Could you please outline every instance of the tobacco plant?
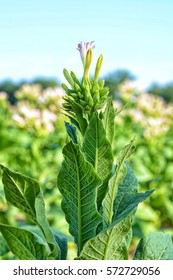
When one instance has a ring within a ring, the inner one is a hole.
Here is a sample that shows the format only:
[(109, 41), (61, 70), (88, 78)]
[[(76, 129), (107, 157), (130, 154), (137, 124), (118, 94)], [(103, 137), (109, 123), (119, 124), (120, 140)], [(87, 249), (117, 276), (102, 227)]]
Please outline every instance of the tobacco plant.
[[(69, 119), (65, 123), (67, 134), (67, 141), (62, 151), (64, 158), (58, 174), (57, 185), (62, 197), (62, 209), (69, 227), (69, 233), (73, 236), (77, 249), (77, 255), (75, 259), (82, 260), (126, 260), (129, 256), (129, 248), (133, 236), (132, 227), (135, 214), (138, 204), (146, 199), (152, 194), (153, 190), (139, 193), (137, 180), (127, 160), (135, 150), (135, 139), (131, 140), (121, 151), (115, 160), (113, 156), (114, 124), (116, 117), (120, 112), (114, 108), (112, 100), (109, 94), (109, 88), (104, 86), (104, 80), (98, 79), (103, 59), (102, 55), (98, 58), (93, 79), (89, 75), (89, 71), (92, 60), (94, 42), (88, 43), (81, 42), (78, 46), (84, 68), (82, 80), (77, 78), (74, 72), (64, 69), (64, 75), (69, 85), (61, 84), (65, 92), (63, 107), (64, 115)], [(46, 217), (44, 199), (40, 185), (36, 180), (10, 170), (1, 164), (4, 191), (7, 202), (24, 212), (36, 226), (36, 230), (23, 228), (0, 224), (1, 238), (1, 255), (9, 250), (19, 259), (39, 260), (46, 259), (50, 260), (67, 259), (67, 239), (57, 234), (57, 230), (51, 228)], [(170, 236), (157, 231), (142, 238), (137, 247), (133, 259), (173, 259), (173, 244)]]

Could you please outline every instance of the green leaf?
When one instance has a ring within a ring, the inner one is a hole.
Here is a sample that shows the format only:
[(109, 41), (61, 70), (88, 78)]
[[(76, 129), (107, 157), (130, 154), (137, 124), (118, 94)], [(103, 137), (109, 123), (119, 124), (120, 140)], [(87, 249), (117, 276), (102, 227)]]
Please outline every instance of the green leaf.
[(83, 116), (83, 110), (82, 106), (78, 104), (78, 103), (73, 100), (70, 100), (70, 104), (72, 107), (74, 113), (75, 113), (78, 124), (79, 124), (80, 130), (83, 136), (85, 134), (85, 130), (86, 130), (88, 123), (87, 125), (87, 121)]
[(138, 204), (145, 200), (151, 195), (154, 190), (149, 190), (145, 192), (127, 194), (127, 195), (123, 197), (120, 204), (116, 216), (115, 214), (112, 220), (112, 223), (115, 224), (123, 219), (130, 213), (133, 211), (135, 211)]
[(114, 137), (114, 133), (115, 121), (116, 111), (113, 105), (112, 98), (109, 98), (107, 102), (105, 110), (103, 114), (103, 124), (106, 132), (106, 136), (108, 140), (110, 143), (111, 145)]
[(40, 190), (40, 192), (36, 198), (35, 201), (36, 218), (36, 222), (42, 231), (45, 238), (48, 244), (50, 251), (49, 259), (57, 259), (61, 258), (61, 256), (60, 249), (56, 241), (55, 241), (53, 233), (50, 227), (49, 226), (46, 216), (44, 199), (43, 196), (42, 192)]
[(138, 245), (134, 255), (134, 260), (173, 260), (173, 245), (171, 237), (169, 234), (164, 234), (160, 232), (154, 232), (141, 239)]
[(98, 204), (98, 208), (100, 208), (101, 204), (106, 192), (108, 184), (108, 180), (109, 180), (111, 175), (113, 162), (113, 157), (110, 143), (109, 142), (106, 138), (106, 134), (102, 122), (99, 118), (97, 113), (94, 113), (86, 130), (84, 139), (83, 148), (86, 158), (93, 166), (95, 171), (100, 178), (103, 182), (101, 186), (99, 187), (98, 192), (98, 196), (97, 200)]
[(117, 162), (115, 172), (114, 174), (109, 181), (108, 187), (108, 191), (104, 199), (102, 204), (103, 206), (103, 227), (105, 228), (111, 225), (113, 216), (114, 205), (114, 201), (118, 191), (118, 187), (123, 180), (126, 174), (126, 169), (125, 160), (133, 153), (134, 149), (134, 142), (133, 140), (129, 143), (131, 144), (126, 145), (121, 152), (117, 160)]
[(66, 219), (69, 224), (69, 231), (74, 237), (78, 247), (79, 254), (85, 242), (89, 239), (96, 235), (96, 229), (101, 220), (101, 218), (97, 210), (96, 199), (96, 192), (97, 188), (101, 183), (101, 181), (95, 172), (91, 164), (85, 160), (84, 156), (80, 150), (78, 145), (71, 141), (67, 143), (63, 150), (64, 158), (60, 171), (58, 175), (58, 187), (60, 191), (63, 196), (62, 204), (62, 208), (65, 214)]
[(0, 230), (6, 241), (12, 252), (18, 259), (23, 260), (45, 260), (47, 259), (47, 255), (46, 248), (40, 238), (34, 234), (26, 230), (13, 227), (1, 224), (0, 225)]
[(71, 138), (73, 142), (77, 144), (77, 138), (76, 131), (76, 127), (75, 127), (67, 122), (65, 122), (66, 130), (70, 138)]
[(59, 254), (59, 249), (57, 243), (55, 242), (53, 234), (49, 226), (48, 222), (46, 218), (44, 198), (43, 197), (42, 191), (40, 187), (38, 182), (32, 178), (15, 172), (10, 171), (9, 169), (1, 165), (0, 166), (3, 171), (2, 178), (6, 199), (9, 203), (18, 208), (28, 215), (40, 228), (42, 231), (51, 251), (50, 257), (57, 259)]
[(18, 208), (26, 213), (29, 217), (35, 221), (36, 220), (35, 203), (35, 199), (40, 192), (40, 187), (37, 181), (31, 178), (9, 170), (9, 169), (4, 166), (0, 165), (3, 172), (2, 176), (2, 180), (4, 187), (5, 196), (7, 201), (12, 205)]
[(127, 260), (128, 258), (128, 252), (127, 250), (129, 245), (128, 242), (129, 236), (131, 233), (131, 218), (130, 216), (125, 219), (111, 228), (103, 231), (100, 233), (95, 237), (89, 240), (84, 246), (80, 256), (78, 259), (87, 260)]
[(72, 116), (69, 114), (64, 114), (65, 116), (69, 118), (72, 124), (76, 126), (79, 130), (80, 131), (79, 123), (75, 120), (73, 113)]
[(125, 162), (126, 170), (126, 174), (122, 182), (118, 187), (118, 189), (116, 197), (114, 201), (114, 207), (113, 214), (114, 212), (114, 217), (121, 212), (120, 208), (121, 208), (120, 206), (123, 200), (128, 194), (133, 193), (137, 193), (138, 183), (138, 182), (131, 167), (129, 166), (128, 162)]

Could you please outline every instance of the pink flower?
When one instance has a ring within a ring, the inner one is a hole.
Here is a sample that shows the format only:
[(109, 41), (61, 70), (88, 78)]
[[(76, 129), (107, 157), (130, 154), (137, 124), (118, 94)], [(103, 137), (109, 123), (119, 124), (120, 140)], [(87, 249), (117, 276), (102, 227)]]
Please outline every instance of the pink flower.
[(79, 50), (82, 62), (85, 67), (86, 56), (87, 52), (90, 48), (93, 49), (95, 47), (94, 42), (95, 41), (88, 42), (84, 42), (80, 41), (82, 42), (78, 44), (77, 49), (78, 50)]

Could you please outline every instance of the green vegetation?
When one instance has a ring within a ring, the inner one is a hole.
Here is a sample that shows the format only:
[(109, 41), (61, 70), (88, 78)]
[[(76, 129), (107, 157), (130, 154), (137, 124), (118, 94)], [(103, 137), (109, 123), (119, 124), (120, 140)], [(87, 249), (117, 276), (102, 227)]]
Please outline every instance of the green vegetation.
[[(99, 56), (93, 80), (89, 78), (89, 69), (92, 57), (91, 47), (84, 62), (84, 72), (83, 79), (79, 80), (73, 72), (63, 71), (69, 85), (62, 84), (63, 89), (55, 84), (45, 83), (24, 84), (14, 89), (15, 105), (9, 102), (8, 94), (0, 91), (0, 157), (2, 180), (0, 187), (0, 252), (0, 259), (76, 259), (161, 259), (173, 259), (173, 248), (171, 236), (173, 237), (173, 118), (173, 105), (170, 98), (168, 103), (158, 94), (147, 93), (137, 87), (133, 81), (133, 77), (128, 73), (121, 73), (117, 75), (119, 79), (114, 75), (106, 83), (98, 78), (103, 56)], [(114, 96), (113, 100), (108, 96), (109, 86)], [(21, 242), (13, 242), (14, 237)]]

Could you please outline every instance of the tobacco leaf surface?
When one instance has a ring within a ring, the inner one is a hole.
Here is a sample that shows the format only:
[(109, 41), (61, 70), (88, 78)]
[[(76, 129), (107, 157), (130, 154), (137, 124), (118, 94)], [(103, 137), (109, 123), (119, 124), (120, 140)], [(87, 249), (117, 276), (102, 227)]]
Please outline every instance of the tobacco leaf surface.
[(40, 227), (45, 237), (51, 251), (50, 258), (58, 259), (60, 256), (60, 250), (55, 240), (51, 229), (49, 226), (46, 216), (45, 209), (45, 205), (43, 196), (42, 191), (38, 182), (34, 179), (16, 172), (11, 171), (3, 165), (0, 165), (3, 172), (2, 176), (2, 180), (4, 187), (5, 196), (7, 201), (12, 205), (23, 211), (25, 213)]
[(79, 145), (74, 143), (71, 141), (67, 143), (63, 150), (64, 160), (58, 175), (58, 187), (60, 191), (63, 196), (62, 203), (62, 208), (65, 214), (66, 219), (69, 224), (69, 232), (73, 235), (78, 247), (79, 254), (85, 242), (89, 239), (95, 236), (97, 226), (101, 221), (101, 217), (97, 210), (96, 197), (96, 192), (98, 187), (102, 182), (95, 172), (93, 167), (85, 158), (83, 154), (80, 150)]
[(98, 208), (100, 208), (101, 204), (106, 192), (108, 184), (108, 181), (111, 175), (113, 162), (113, 157), (111, 148), (111, 144), (109, 142), (106, 137), (106, 133), (101, 119), (99, 119), (98, 113), (94, 113), (86, 130), (84, 139), (83, 148), (86, 158), (93, 166), (95, 171), (100, 178), (103, 182), (101, 186), (99, 187), (98, 192), (97, 202), (98, 204)]
[(47, 255), (46, 247), (45, 246), (40, 238), (34, 234), (29, 231), (22, 229), (6, 225), (0, 224), (0, 230), (6, 241), (12, 252), (18, 259), (23, 260), (46, 260), (48, 256)]
[(125, 160), (133, 153), (134, 149), (134, 141), (131, 141), (130, 144), (126, 145), (121, 152), (118, 158), (117, 159), (116, 168), (114, 174), (109, 181), (108, 186), (108, 191), (102, 203), (103, 207), (103, 224), (104, 228), (105, 228), (111, 225), (114, 212), (114, 201), (116, 196), (118, 192), (118, 187), (123, 180), (126, 174), (126, 169)]
[(95, 237), (91, 239), (85, 244), (81, 253), (78, 259), (85, 260), (127, 260), (128, 258), (128, 250), (129, 242), (128, 244), (129, 235), (131, 235), (131, 226), (132, 220), (130, 215), (123, 220), (122, 221), (111, 228), (110, 228), (106, 230), (106, 229), (101, 232)]
[(112, 99), (110, 98), (109, 98), (106, 104), (106, 106), (105, 110), (103, 114), (103, 122), (104, 128), (106, 132), (106, 136), (108, 140), (110, 143), (111, 144), (112, 144), (114, 136), (115, 122), (115, 117), (117, 114), (115, 109), (113, 105)]

